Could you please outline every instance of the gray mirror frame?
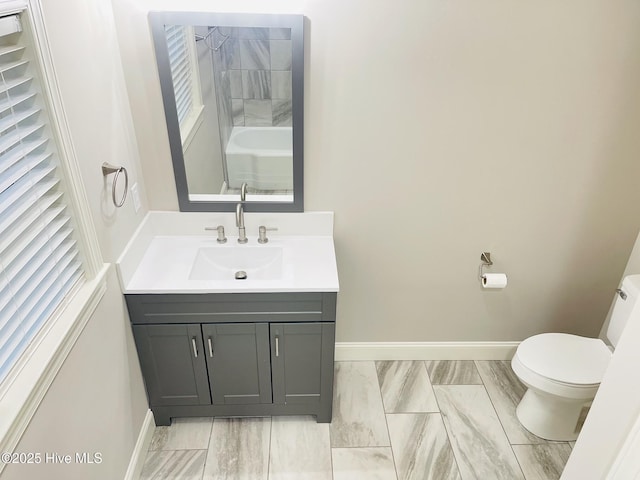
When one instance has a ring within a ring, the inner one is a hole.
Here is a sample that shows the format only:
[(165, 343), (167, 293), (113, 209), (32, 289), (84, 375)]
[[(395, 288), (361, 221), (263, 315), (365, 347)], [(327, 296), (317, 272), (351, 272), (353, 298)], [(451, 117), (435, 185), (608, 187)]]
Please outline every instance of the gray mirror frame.
[(245, 211), (264, 212), (304, 212), (303, 195), (303, 170), (304, 92), (304, 16), (289, 14), (255, 14), (233, 13), (191, 12), (149, 12), (149, 21), (158, 69), (176, 186), (180, 211), (194, 212), (213, 211), (234, 211), (238, 201), (193, 201), (189, 199), (188, 187), (174, 93), (164, 29), (164, 25), (221, 25), (234, 27), (261, 27), (290, 28), (292, 44), (292, 108), (293, 142), (293, 202), (252, 202), (249, 194), (245, 205)]

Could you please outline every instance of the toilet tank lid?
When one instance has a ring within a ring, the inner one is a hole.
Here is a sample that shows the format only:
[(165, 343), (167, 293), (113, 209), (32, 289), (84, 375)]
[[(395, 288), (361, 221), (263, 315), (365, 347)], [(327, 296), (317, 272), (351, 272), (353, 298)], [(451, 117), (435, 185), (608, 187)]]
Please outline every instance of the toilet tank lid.
[(539, 375), (558, 382), (579, 385), (596, 385), (600, 383), (611, 358), (611, 352), (600, 339), (583, 337), (571, 334), (557, 333), (545, 333), (530, 337), (522, 342), (519, 346), (516, 354), (523, 365)]

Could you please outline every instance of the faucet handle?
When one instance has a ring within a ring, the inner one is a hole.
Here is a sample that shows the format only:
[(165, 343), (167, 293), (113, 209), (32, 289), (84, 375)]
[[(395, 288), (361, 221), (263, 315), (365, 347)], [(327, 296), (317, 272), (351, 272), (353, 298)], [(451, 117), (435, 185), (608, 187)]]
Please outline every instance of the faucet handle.
[(265, 226), (259, 226), (259, 234), (258, 243), (263, 244), (267, 243), (268, 241), (266, 234), (267, 231), (276, 231), (279, 229), (277, 228), (268, 228)]
[(226, 238), (223, 225), (219, 225), (216, 227), (205, 227), (205, 231), (210, 231), (217, 230), (218, 235), (217, 242), (222, 244), (227, 242), (227, 238)]

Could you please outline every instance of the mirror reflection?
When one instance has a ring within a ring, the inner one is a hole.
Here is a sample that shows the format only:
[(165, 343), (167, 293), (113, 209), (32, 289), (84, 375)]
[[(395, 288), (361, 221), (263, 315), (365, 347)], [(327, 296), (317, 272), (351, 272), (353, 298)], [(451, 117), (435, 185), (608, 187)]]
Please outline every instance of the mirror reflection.
[[(292, 16), (203, 14), (203, 19), (188, 13), (191, 22), (185, 22), (185, 17), (169, 18), (165, 12), (160, 22), (150, 15), (154, 38), (181, 210), (221, 210), (215, 204), (227, 202), (236, 203), (242, 185), (247, 184), (247, 202), (263, 202), (281, 204), (299, 204), (289, 210), (301, 210), (302, 180), (302, 48), (294, 43), (301, 40), (302, 17)], [(287, 26), (292, 17), (298, 21), (294, 26)], [(203, 208), (205, 204), (214, 208)], [(300, 32), (294, 27), (299, 24)]]

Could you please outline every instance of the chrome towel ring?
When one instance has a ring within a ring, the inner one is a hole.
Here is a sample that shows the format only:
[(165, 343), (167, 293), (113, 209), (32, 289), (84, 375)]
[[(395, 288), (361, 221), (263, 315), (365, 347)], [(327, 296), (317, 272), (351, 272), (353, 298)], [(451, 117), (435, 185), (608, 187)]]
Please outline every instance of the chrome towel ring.
[[(111, 174), (115, 173), (112, 185), (112, 198), (114, 205), (118, 208), (123, 206), (126, 199), (128, 188), (128, 174), (126, 168), (122, 166), (116, 167), (106, 162), (102, 164), (102, 173), (105, 177)], [(125, 185), (123, 195), (119, 202), (116, 197), (116, 188), (119, 176), (122, 171), (124, 173)]]

